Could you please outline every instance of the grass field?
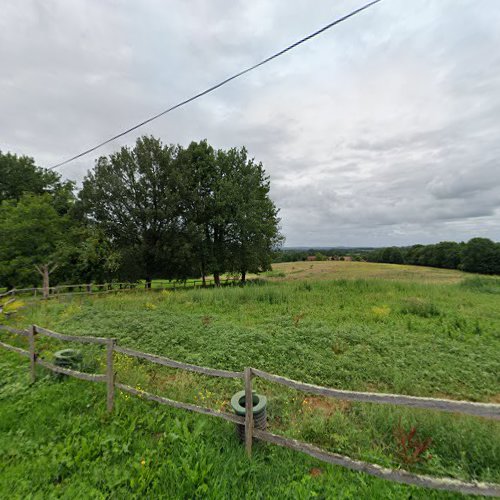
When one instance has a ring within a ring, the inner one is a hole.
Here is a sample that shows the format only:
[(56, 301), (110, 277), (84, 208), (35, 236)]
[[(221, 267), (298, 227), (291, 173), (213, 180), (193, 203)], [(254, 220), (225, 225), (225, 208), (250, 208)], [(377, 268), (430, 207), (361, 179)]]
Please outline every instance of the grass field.
[(464, 279), (465, 273), (455, 270), (405, 265), (399, 265), (378, 263), (333, 261), (303, 262), (299, 262), (274, 264), (270, 274), (278, 277), (280, 276), (289, 280), (302, 280), (306, 279), (319, 280), (344, 279), (367, 279), (380, 278), (384, 280), (391, 280), (414, 281), (421, 283), (457, 283)]
[[(264, 283), (238, 288), (139, 293), (100, 297), (82, 297), (36, 304), (19, 312), (9, 323), (23, 325), (34, 323), (65, 333), (117, 337), (120, 344), (195, 364), (237, 370), (251, 366), (295, 379), (343, 389), (369, 390), (500, 403), (500, 279), (475, 277), (455, 271), (350, 262), (315, 262), (277, 264)], [(23, 498), (33, 492), (33, 497), (100, 498), (148, 497), (195, 498), (453, 498), (449, 494), (398, 485), (323, 464), (297, 453), (257, 443), (252, 463), (247, 460), (230, 424), (118, 395), (116, 411), (111, 418), (105, 414), (105, 388), (75, 380), (57, 382), (40, 371), (40, 380), (29, 388), (26, 363), (14, 354), (0, 352), (0, 483), (0, 497)], [(257, 380), (257, 390), (269, 397), (269, 429), (355, 458), (432, 475), (500, 482), (500, 424), (484, 419), (376, 405), (347, 403), (305, 395)], [(227, 410), (229, 397), (242, 386), (236, 381), (221, 380), (149, 365), (118, 354), (115, 361), (119, 380), (172, 398)], [(415, 427), (418, 440), (432, 439), (430, 446), (414, 465), (401, 448), (397, 434)], [(104, 360), (103, 352), (85, 347), (85, 369), (99, 371)], [(63, 344), (40, 339), (46, 359)]]

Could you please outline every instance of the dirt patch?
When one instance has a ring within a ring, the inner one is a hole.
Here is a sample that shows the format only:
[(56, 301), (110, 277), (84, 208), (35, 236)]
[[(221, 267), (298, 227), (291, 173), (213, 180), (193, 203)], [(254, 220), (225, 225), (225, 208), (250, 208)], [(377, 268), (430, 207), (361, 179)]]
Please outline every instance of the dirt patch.
[(494, 403), (500, 403), (500, 392), (499, 394), (493, 395), (493, 396), (489, 398), (489, 402)]
[(158, 387), (162, 387), (164, 385), (170, 385), (176, 382), (177, 378), (177, 374), (160, 374), (156, 372), (151, 372), (150, 375), (150, 382), (156, 386)]
[(435, 392), (437, 393), (433, 393), (430, 397), (437, 398), (437, 399), (456, 400), (460, 400), (460, 397), (457, 397), (456, 393), (455, 395), (450, 393), (442, 392)]
[(305, 398), (303, 402), (303, 407), (312, 410), (318, 410), (327, 416), (332, 415), (335, 411), (348, 412), (352, 405), (350, 402), (342, 400), (335, 400), (330, 398), (326, 398), (314, 396), (310, 396)]
[(313, 477), (317, 477), (323, 474), (323, 471), (319, 468), (312, 468), (309, 472), (309, 474)]

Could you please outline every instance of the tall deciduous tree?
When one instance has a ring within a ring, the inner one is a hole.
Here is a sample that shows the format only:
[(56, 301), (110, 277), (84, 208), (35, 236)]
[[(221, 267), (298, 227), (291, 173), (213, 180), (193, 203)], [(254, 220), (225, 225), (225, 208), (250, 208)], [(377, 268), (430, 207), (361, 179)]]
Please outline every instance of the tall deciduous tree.
[(51, 195), (53, 205), (60, 214), (66, 213), (71, 207), (73, 196), (72, 191), (74, 187), (74, 183), (70, 181), (62, 181), (60, 175), (56, 172), (40, 168), (36, 166), (33, 158), (25, 156), (19, 156), (9, 153), (2, 153), (0, 150), (0, 202), (7, 200), (13, 200), (18, 201), (22, 195), (30, 193), (37, 195), (47, 194)]
[(182, 239), (179, 235), (183, 228), (184, 222), (180, 216), (179, 172), (175, 164), (178, 148), (174, 146), (164, 146), (160, 140), (150, 137), (143, 137), (138, 139), (133, 149), (123, 147), (120, 151), (108, 157), (99, 158), (93, 171), (88, 173), (84, 180), (82, 189), (79, 195), (84, 212), (108, 237), (116, 248), (120, 250), (123, 259), (125, 276), (129, 278), (144, 278), (149, 286), (154, 277), (174, 277), (179, 270), (173, 263), (182, 251)]
[(185, 179), (183, 183), (183, 193), (184, 214), (193, 247), (193, 252), (199, 264), (200, 273), (204, 281), (207, 274), (213, 273), (216, 285), (220, 284), (221, 274), (225, 272), (239, 272), (244, 280), (248, 271), (258, 272), (269, 268), (274, 247), (281, 241), (278, 228), (277, 210), (269, 196), (269, 181), (262, 166), (249, 159), (245, 148), (216, 151), (204, 141), (197, 143), (193, 143), (179, 154), (180, 169)]
[(216, 265), (216, 258), (214, 250), (216, 194), (218, 190), (218, 179), (219, 175), (217, 167), (214, 149), (204, 141), (198, 142), (193, 142), (185, 149), (180, 149), (177, 164), (183, 178), (181, 202), (183, 215), (186, 225), (194, 265), (195, 273), (202, 277), (203, 285), (205, 285), (207, 275), (212, 273)]
[(232, 202), (229, 213), (232, 218), (228, 226), (229, 266), (231, 271), (240, 273), (243, 283), (248, 272), (262, 272), (270, 269), (273, 255), (283, 238), (279, 232), (279, 225), (278, 210), (269, 196), (270, 182), (261, 163), (256, 163), (253, 159), (249, 159), (245, 148), (238, 149), (234, 148), (226, 152), (219, 150), (218, 155), (219, 161), (228, 163), (226, 168), (233, 175), (229, 176)]
[(15, 201), (4, 201), (0, 206), (0, 282), (11, 288), (15, 286), (30, 286), (38, 282), (37, 273), (41, 275), (45, 297), (48, 293), (49, 283), (49, 276), (61, 263), (61, 256), (65, 248), (71, 223), (68, 217), (60, 215), (54, 207), (52, 198), (48, 194), (36, 196), (31, 194), (22, 196), (17, 204)]

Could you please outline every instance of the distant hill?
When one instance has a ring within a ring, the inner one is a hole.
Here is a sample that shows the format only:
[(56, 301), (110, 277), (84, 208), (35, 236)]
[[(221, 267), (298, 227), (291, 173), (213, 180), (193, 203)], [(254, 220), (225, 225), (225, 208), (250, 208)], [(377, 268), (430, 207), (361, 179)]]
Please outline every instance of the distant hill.
[(284, 251), (299, 251), (316, 250), (316, 251), (323, 250), (338, 250), (347, 251), (345, 250), (354, 251), (371, 251), (376, 249), (380, 247), (362, 247), (340, 246), (285, 246), (281, 248)]

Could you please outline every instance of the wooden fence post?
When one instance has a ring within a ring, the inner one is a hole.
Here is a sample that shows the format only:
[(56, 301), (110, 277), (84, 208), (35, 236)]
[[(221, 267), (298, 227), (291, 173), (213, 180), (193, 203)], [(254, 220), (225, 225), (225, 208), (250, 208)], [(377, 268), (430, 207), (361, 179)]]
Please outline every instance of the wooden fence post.
[(29, 349), (30, 371), (30, 380), (33, 384), (36, 380), (36, 359), (35, 344), (36, 326), (31, 324), (29, 331)]
[(107, 396), (107, 408), (108, 412), (112, 412), (114, 403), (114, 376), (113, 355), (115, 342), (115, 339), (109, 339), (107, 344), (106, 353), (107, 357), (106, 368)]
[(252, 381), (252, 369), (246, 366), (244, 371), (245, 389), (245, 445), (247, 454), (249, 458), (251, 458), (252, 452), (253, 426), (253, 404)]

